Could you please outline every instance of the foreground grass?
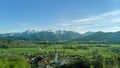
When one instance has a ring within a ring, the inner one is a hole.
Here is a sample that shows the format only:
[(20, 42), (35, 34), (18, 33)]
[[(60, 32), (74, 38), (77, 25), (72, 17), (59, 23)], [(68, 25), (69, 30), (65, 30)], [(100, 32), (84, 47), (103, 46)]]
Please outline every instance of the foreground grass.
[(23, 57), (17, 56), (0, 56), (0, 68), (32, 68), (30, 66)]

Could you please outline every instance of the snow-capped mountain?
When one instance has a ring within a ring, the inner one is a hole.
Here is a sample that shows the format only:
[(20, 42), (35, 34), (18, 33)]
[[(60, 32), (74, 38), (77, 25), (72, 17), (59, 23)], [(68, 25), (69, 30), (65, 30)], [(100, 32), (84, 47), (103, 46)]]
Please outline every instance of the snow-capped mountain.
[(57, 31), (48, 30), (44, 31), (46, 30), (42, 31), (28, 30), (25, 31), (20, 33), (21, 32), (17, 33), (9, 33), (1, 34), (0, 37), (4, 38), (8, 37), (6, 38), (15, 38), (23, 40), (33, 40), (46, 41), (44, 40), (51, 41), (65, 41), (77, 38), (81, 36), (82, 35), (78, 33), (73, 31), (68, 31), (64, 30), (64, 31), (59, 30)]

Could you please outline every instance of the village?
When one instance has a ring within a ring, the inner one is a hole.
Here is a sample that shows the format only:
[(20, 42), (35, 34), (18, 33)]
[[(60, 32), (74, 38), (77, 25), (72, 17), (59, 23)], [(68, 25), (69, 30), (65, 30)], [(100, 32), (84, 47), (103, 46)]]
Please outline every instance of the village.
[(37, 53), (33, 55), (27, 54), (22, 54), (20, 55), (24, 56), (27, 61), (31, 66), (31, 68), (53, 68), (57, 66), (60, 66), (72, 63), (72, 62), (76, 62), (78, 60), (79, 56), (78, 55), (74, 55), (68, 56), (70, 55), (64, 55), (64, 52), (60, 52), (55, 49), (55, 51), (53, 52), (49, 52), (49, 55), (45, 53), (44, 54), (40, 53)]
[[(62, 51), (57, 50), (59, 49), (53, 49), (55, 50), (51, 51), (45, 52), (47, 51), (42, 52), (33, 54), (25, 53), (19, 54), (24, 57), (31, 67), (32, 68), (74, 68), (72, 67), (77, 68), (81, 68), (79, 67), (86, 68), (94, 68), (92, 67), (98, 68), (109, 67), (113, 67), (113, 68), (118, 65), (119, 67), (120, 61), (120, 57), (116, 55), (114, 55), (110, 57), (105, 57), (100, 54), (99, 53), (99, 49), (92, 50), (94, 51), (90, 53), (93, 55), (90, 57), (89, 57), (82, 55), (70, 55), (66, 54), (64, 50)], [(85, 46), (81, 47), (78, 48), (81, 48), (86, 51), (87, 49), (88, 51), (89, 47), (86, 48)], [(62, 48), (67, 48), (72, 49), (69, 47), (64, 47)], [(75, 51), (74, 48), (71, 50)], [(114, 60), (118, 60), (119, 61), (114, 61)], [(39, 48), (40, 50), (42, 49), (40, 48)], [(107, 65), (102, 65), (105, 64)]]

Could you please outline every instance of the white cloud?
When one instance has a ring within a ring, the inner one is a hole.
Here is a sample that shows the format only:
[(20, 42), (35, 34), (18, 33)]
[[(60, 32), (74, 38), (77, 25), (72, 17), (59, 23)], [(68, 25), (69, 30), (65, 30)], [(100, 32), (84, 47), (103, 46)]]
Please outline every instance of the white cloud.
[[(87, 22), (92, 23), (96, 23), (101, 21), (101, 22), (105, 21), (105, 22), (109, 21), (108, 22), (112, 21), (113, 22), (117, 22), (115, 21), (120, 19), (120, 10), (116, 10), (118, 11), (114, 11), (110, 12), (97, 15), (94, 15), (87, 18), (79, 19), (72, 20), (68, 21), (70, 23), (60, 23), (63, 25), (71, 25), (85, 23), (89, 23)], [(114, 20), (112, 19), (117, 18)]]
[[(79, 27), (85, 27), (87, 28), (81, 29), (77, 32), (84, 31), (82, 30), (86, 31), (90, 31), (88, 30), (95, 31), (93, 30), (100, 31), (102, 30), (105, 31), (104, 29), (106, 29), (106, 31), (111, 31), (109, 30), (114, 31), (119, 30), (118, 27), (119, 25), (120, 27), (120, 10), (115, 10), (117, 11), (113, 11), (109, 12), (96, 15), (90, 16), (86, 18), (81, 19), (77, 19), (69, 20), (68, 22), (64, 22), (59, 24), (60, 26), (69, 27), (67, 28), (71, 27), (72, 31), (74, 27), (74, 30), (78, 30), (80, 28), (76, 28), (76, 26)], [(113, 27), (115, 29), (112, 29)], [(111, 29), (109, 29), (110, 27)]]
[(108, 32), (113, 32), (120, 31), (120, 27), (108, 27), (110, 28), (106, 28), (101, 31)]
[(84, 23), (85, 22), (86, 23), (95, 19), (95, 18), (90, 17), (90, 18), (81, 19), (73, 20), (70, 22), (79, 23)]
[(120, 14), (120, 10), (115, 10), (117, 11), (114, 11), (106, 13), (99, 15), (102, 17), (111, 16), (115, 16), (119, 14)]
[(18, 23), (17, 26), (21, 28), (32, 30), (40, 31), (41, 30), (41, 26), (34, 24), (34, 25), (27, 23)]
[(25, 27), (29, 24), (25, 23), (18, 23), (17, 26), (20, 27)]
[(116, 18), (116, 19), (111, 20), (111, 22), (118, 23), (120, 23), (120, 18)]

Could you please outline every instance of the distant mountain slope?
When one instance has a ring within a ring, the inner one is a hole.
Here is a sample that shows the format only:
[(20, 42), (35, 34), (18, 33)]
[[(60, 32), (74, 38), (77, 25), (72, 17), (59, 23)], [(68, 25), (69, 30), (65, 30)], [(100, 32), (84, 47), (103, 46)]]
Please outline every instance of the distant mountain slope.
[(80, 37), (76, 39), (73, 40), (76, 41), (87, 41), (88, 43), (88, 41), (101, 42), (112, 42), (110, 43), (114, 42), (113, 43), (117, 42), (115, 43), (120, 43), (120, 32), (112, 32), (114, 33), (110, 32), (105, 32), (107, 33), (103, 32), (97, 32), (91, 35)]
[(120, 31), (116, 32), (87, 32), (83, 34), (78, 33), (73, 31), (65, 31), (67, 30), (61, 31), (62, 30), (54, 31), (50, 30), (42, 31), (29, 30), (19, 33), (10, 33), (0, 34), (0, 38), (8, 39), (17, 40), (26, 40), (30, 41), (28, 40), (38, 41), (47, 42), (45, 41), (52, 42), (65, 42), (63, 41), (72, 42), (100, 42), (115, 43), (120, 43)]
[(96, 32), (87, 31), (89, 32), (87, 32), (82, 35), (87, 36), (94, 34)]
[(64, 31), (59, 30), (54, 32), (52, 30), (40, 31), (30, 30), (25, 31), (20, 33), (10, 33), (0, 34), (0, 37), (3, 38), (11, 39), (18, 40), (31, 40), (44, 41), (62, 41), (60, 42), (70, 40), (72, 39), (75, 39), (81, 36), (82, 35), (78, 33), (73, 31), (68, 31), (64, 30)]

